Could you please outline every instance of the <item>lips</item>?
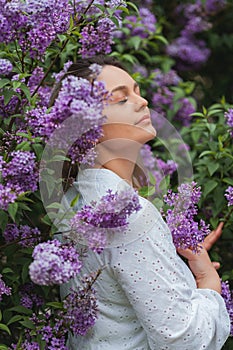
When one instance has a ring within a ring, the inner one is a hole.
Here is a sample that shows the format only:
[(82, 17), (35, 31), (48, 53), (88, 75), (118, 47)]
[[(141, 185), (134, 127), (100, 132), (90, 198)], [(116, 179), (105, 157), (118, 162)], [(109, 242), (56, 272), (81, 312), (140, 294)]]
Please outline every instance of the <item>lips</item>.
[(136, 122), (136, 125), (142, 123), (144, 121), (150, 121), (150, 116), (151, 115), (147, 114), (143, 116), (138, 120), (140, 121)]

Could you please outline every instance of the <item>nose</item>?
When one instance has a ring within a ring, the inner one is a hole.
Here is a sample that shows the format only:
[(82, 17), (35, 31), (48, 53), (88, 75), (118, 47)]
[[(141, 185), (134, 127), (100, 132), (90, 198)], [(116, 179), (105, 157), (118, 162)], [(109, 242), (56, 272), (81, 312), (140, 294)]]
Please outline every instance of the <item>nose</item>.
[(135, 98), (134, 102), (135, 104), (135, 110), (138, 111), (139, 111), (144, 108), (148, 106), (148, 101), (146, 99), (139, 95), (136, 95)]

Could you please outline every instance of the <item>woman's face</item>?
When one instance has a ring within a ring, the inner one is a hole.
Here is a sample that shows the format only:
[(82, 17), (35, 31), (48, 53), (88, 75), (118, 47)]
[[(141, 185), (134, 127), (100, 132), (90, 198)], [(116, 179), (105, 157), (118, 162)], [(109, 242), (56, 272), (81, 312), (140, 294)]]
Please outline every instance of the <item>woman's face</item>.
[(104, 135), (104, 140), (107, 140), (117, 138), (122, 138), (132, 140), (142, 144), (152, 139), (156, 136), (156, 132), (151, 122), (150, 113), (147, 100), (143, 98), (140, 94), (139, 86), (126, 71), (114, 66), (108, 65), (103, 67), (100, 75), (98, 76), (98, 80), (102, 81), (106, 84), (106, 89), (111, 93), (111, 97), (107, 102), (103, 112), (107, 117), (107, 122), (103, 125)]

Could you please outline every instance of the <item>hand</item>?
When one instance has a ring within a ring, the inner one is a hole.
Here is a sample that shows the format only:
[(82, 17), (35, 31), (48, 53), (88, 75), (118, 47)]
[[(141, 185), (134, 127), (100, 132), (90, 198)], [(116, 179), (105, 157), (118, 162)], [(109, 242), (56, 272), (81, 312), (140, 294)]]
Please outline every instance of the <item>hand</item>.
[(191, 249), (177, 249), (178, 253), (188, 259), (188, 263), (191, 270), (195, 277), (197, 288), (207, 288), (212, 289), (221, 294), (221, 284), (219, 276), (214, 265), (211, 261), (209, 257), (208, 253), (203, 243), (200, 247), (199, 253), (193, 253)]

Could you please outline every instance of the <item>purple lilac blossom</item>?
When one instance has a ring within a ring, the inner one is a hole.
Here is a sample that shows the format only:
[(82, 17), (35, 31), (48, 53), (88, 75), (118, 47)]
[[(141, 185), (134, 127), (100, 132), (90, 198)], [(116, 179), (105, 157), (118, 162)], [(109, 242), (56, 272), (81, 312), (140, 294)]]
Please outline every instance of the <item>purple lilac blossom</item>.
[(19, 294), (20, 296), (20, 305), (21, 305), (27, 308), (31, 309), (34, 307), (39, 307), (43, 305), (44, 304), (44, 300), (41, 295), (38, 295), (35, 291), (35, 287), (37, 286), (31, 282), (30, 282), (21, 286)]
[(71, 226), (72, 232), (68, 234), (65, 238), (70, 240), (74, 243), (84, 240), (87, 244), (89, 248), (98, 253), (102, 252), (106, 244), (108, 234), (113, 232), (116, 233), (122, 233), (122, 231), (127, 229), (128, 225), (128, 218), (133, 212), (137, 212), (141, 208), (138, 195), (132, 188), (130, 188), (123, 191), (114, 193), (110, 190), (106, 192), (108, 193), (100, 199), (99, 203), (93, 202), (89, 205), (86, 205), (79, 211), (75, 215), (71, 220)]
[(227, 281), (223, 282), (222, 280), (221, 284), (222, 290), (221, 294), (225, 302), (226, 306), (230, 319), (231, 327), (230, 331), (230, 335), (233, 336), (233, 295), (231, 289), (230, 291), (229, 282)]
[(177, 169), (178, 165), (173, 160), (169, 160), (165, 162), (161, 159), (157, 158), (154, 156), (150, 146), (148, 144), (144, 144), (140, 150), (140, 154), (142, 158), (143, 163), (145, 167), (152, 175), (155, 179), (156, 189), (157, 192), (160, 192), (159, 186), (164, 176), (168, 175), (172, 175)]
[(167, 162), (163, 161), (162, 159), (156, 158), (156, 166), (164, 175), (164, 176), (173, 174), (177, 169), (178, 166), (177, 163), (172, 160), (168, 160)]
[(46, 343), (46, 348), (44, 349), (59, 350), (68, 350), (68, 349), (65, 344), (66, 342), (66, 340), (65, 335), (60, 335), (58, 336), (60, 330), (58, 325), (59, 324), (62, 323), (58, 321), (58, 323), (53, 326), (47, 325), (42, 327), (42, 329), (38, 332), (42, 334), (42, 341), (43, 339)]
[(9, 154), (10, 160), (4, 164), (2, 171), (2, 179), (6, 182), (7, 186), (11, 188), (19, 194), (23, 192), (30, 191), (36, 191), (38, 186), (37, 181), (38, 183), (38, 174), (35, 154), (28, 151), (23, 151), (17, 150), (19, 151), (14, 151)]
[(52, 74), (52, 78), (56, 79), (55, 80), (55, 83), (59, 83), (60, 81), (67, 72), (69, 68), (73, 63), (72, 61), (67, 61), (64, 65), (62, 70), (59, 71), (61, 72), (55, 73)]
[(92, 276), (84, 276), (82, 280), (82, 286), (75, 290), (71, 290), (67, 297), (63, 301), (64, 312), (61, 314), (64, 324), (68, 325), (69, 330), (75, 335), (85, 335), (90, 328), (94, 325), (97, 318), (97, 303), (94, 289), (92, 286), (93, 283)]
[(12, 71), (13, 67), (12, 63), (9, 60), (5, 59), (1, 59), (0, 57), (0, 75), (6, 75)]
[(183, 37), (181, 36), (173, 41), (167, 48), (167, 54), (177, 59), (177, 66), (181, 69), (188, 69), (188, 67), (192, 67), (193, 69), (197, 69), (203, 64), (207, 61), (210, 55), (210, 50), (206, 46), (205, 42), (203, 40), (199, 40), (194, 38)]
[(157, 21), (155, 16), (154, 15), (148, 8), (144, 7), (140, 7), (138, 16), (132, 15), (126, 17), (126, 20), (125, 27), (129, 29), (130, 31), (130, 36), (138, 36), (142, 38), (147, 38), (148, 36), (156, 31), (156, 23)]
[(163, 109), (165, 106), (172, 109), (173, 107), (173, 101), (174, 93), (165, 86), (162, 86), (164, 87), (158, 88), (157, 92), (154, 93), (152, 97), (152, 102), (154, 107), (157, 112), (163, 111)]
[[(76, 77), (69, 75), (62, 82), (62, 86), (53, 106), (48, 114), (44, 108), (36, 108), (28, 112), (26, 119), (33, 132), (33, 128), (37, 134), (46, 139), (51, 136), (55, 129), (60, 131), (56, 141), (56, 147), (63, 149), (69, 149), (69, 155), (73, 161), (93, 163), (94, 153), (90, 153), (98, 140), (102, 135), (102, 125), (106, 119), (102, 114), (103, 104), (109, 94), (105, 88), (103, 82), (94, 81), (91, 83), (86, 79)], [(69, 118), (69, 123), (62, 123)], [(88, 154), (92, 154), (90, 158), (86, 157)], [(75, 136), (76, 138), (75, 143), (73, 137)]]
[(150, 171), (154, 170), (156, 162), (156, 159), (153, 153), (149, 144), (146, 144), (142, 146), (140, 150), (140, 154), (142, 158), (144, 166)]
[(99, 20), (96, 27), (90, 24), (86, 25), (81, 31), (81, 37), (80, 42), (82, 46), (79, 51), (83, 58), (90, 57), (100, 53), (105, 54), (109, 54), (111, 51), (111, 46), (113, 43), (113, 33), (117, 26), (108, 18), (104, 18)]
[(7, 295), (7, 296), (11, 295), (11, 288), (7, 286), (6, 285), (4, 281), (2, 280), (2, 276), (0, 273), (0, 302), (2, 299), (2, 295)]
[(9, 204), (15, 202), (15, 201), (17, 197), (16, 193), (12, 191), (12, 189), (6, 185), (0, 184), (0, 209), (7, 210)]
[(183, 98), (178, 101), (180, 104), (181, 105), (175, 116), (175, 119), (181, 122), (183, 126), (189, 126), (191, 122), (192, 116), (190, 115), (196, 111), (196, 110), (194, 106), (190, 101), (188, 98)]
[(35, 0), (28, 0), (24, 2), (17, 0), (7, 1), (1, 0), (0, 41), (8, 43), (12, 41), (17, 40), (23, 52), (29, 52), (30, 56), (34, 58), (39, 58), (44, 54), (45, 50), (55, 38), (57, 33), (58, 34), (64, 33), (68, 28), (72, 8), (69, 4), (68, 0), (43, 0), (39, 2)]
[(154, 74), (154, 79), (152, 82), (152, 86), (159, 87), (167, 86), (174, 85), (172, 86), (177, 86), (181, 80), (176, 71), (172, 69), (169, 71), (165, 73), (163, 73), (160, 69), (156, 69), (151, 72)]
[[(48, 107), (50, 97), (51, 93), (51, 87), (49, 86), (42, 86), (44, 85), (40, 86), (37, 92), (37, 97), (36, 106), (41, 106), (41, 107), (45, 106)], [(36, 67), (33, 71), (30, 77), (28, 82), (28, 86), (30, 90), (31, 94), (32, 94), (37, 87), (44, 76), (44, 72), (42, 67)]]
[(15, 241), (17, 241), (18, 244), (23, 247), (33, 247), (38, 244), (41, 240), (41, 233), (39, 229), (37, 228), (33, 228), (27, 225), (20, 225), (19, 227), (15, 224), (12, 223), (7, 225), (3, 235), (4, 238), (7, 243)]
[(41, 285), (50, 285), (66, 283), (68, 280), (78, 274), (80, 270), (82, 265), (79, 259), (79, 256), (75, 248), (69, 244), (63, 244), (56, 239), (54, 240), (38, 244), (34, 249), (32, 256), (34, 260), (29, 267), (29, 272), (31, 280), (35, 283)]
[(168, 192), (164, 197), (165, 202), (170, 208), (166, 211), (165, 218), (168, 225), (170, 229), (173, 239), (174, 245), (178, 248), (186, 249), (187, 248), (191, 249), (194, 253), (198, 253), (199, 249), (199, 245), (203, 242), (205, 237), (210, 233), (209, 226), (202, 220), (199, 222), (195, 221), (195, 216), (197, 213), (197, 204), (200, 198), (201, 194), (200, 187), (197, 187), (195, 182), (188, 184), (183, 184), (178, 187), (178, 191), (179, 192), (175, 193), (170, 190)]
[(227, 124), (230, 128), (229, 132), (232, 138), (233, 136), (233, 108), (231, 108), (226, 112), (224, 114)]
[(226, 7), (227, 3), (227, 1), (225, 0), (206, 0), (205, 5), (205, 9), (208, 15), (209, 14), (215, 14), (220, 11), (224, 9)]
[(226, 189), (225, 194), (225, 196), (228, 202), (228, 206), (229, 206), (233, 205), (233, 187), (231, 186), (230, 186)]
[(147, 76), (148, 78), (148, 71), (146, 67), (142, 65), (138, 64), (135, 64), (133, 67), (133, 72), (135, 73), (139, 73), (141, 76), (146, 78)]

